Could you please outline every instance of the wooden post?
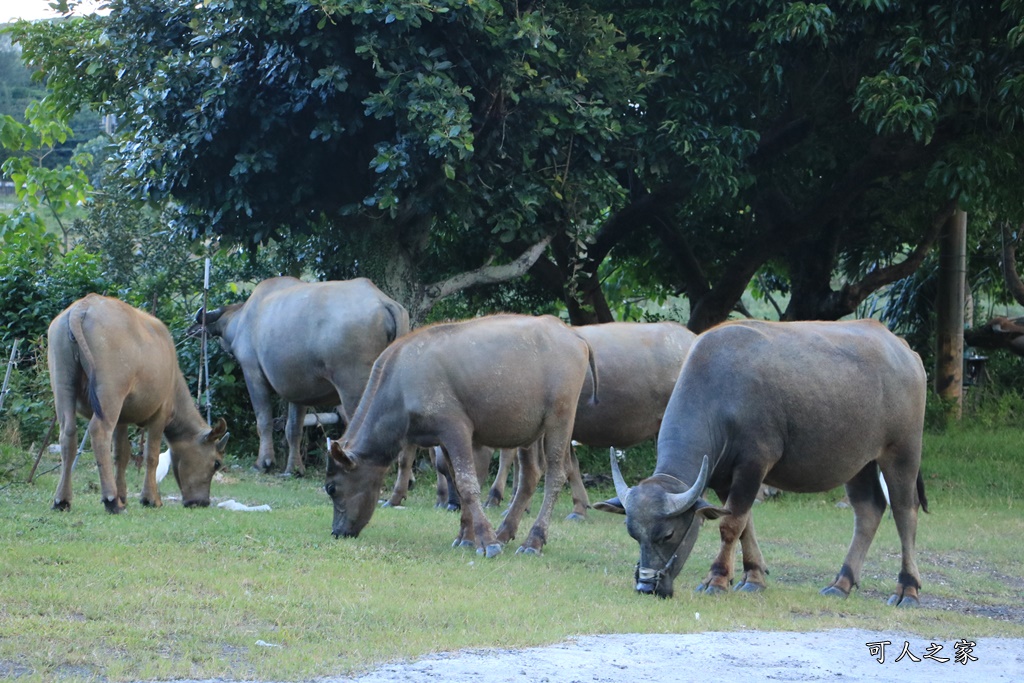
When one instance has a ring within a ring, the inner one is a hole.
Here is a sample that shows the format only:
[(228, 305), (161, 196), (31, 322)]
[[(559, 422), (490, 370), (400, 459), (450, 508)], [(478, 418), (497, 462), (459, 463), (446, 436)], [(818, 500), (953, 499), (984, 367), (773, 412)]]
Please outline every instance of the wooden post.
[(964, 211), (956, 209), (943, 227), (939, 245), (938, 293), (936, 302), (937, 332), (935, 391), (947, 406), (946, 418), (958, 420), (962, 417), (964, 330), (964, 312), (966, 293), (966, 233), (967, 217)]

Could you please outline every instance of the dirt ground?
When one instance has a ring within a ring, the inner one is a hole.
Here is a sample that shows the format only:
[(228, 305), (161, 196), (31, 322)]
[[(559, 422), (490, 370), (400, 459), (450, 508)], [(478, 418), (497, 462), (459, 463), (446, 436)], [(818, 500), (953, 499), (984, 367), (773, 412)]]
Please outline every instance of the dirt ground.
[(614, 635), (581, 637), (560, 645), (523, 650), (478, 650), (430, 656), (414, 662), (386, 665), (360, 676), (325, 679), (319, 683), (424, 683), (443, 680), (447, 683), (622, 683), (676, 683), (701, 680), (759, 682), (817, 681), (868, 682), (898, 680), (904, 683), (1024, 681), (1024, 639), (994, 639), (935, 641), (915, 636), (852, 629), (810, 633), (788, 632), (741, 632), (674, 635)]

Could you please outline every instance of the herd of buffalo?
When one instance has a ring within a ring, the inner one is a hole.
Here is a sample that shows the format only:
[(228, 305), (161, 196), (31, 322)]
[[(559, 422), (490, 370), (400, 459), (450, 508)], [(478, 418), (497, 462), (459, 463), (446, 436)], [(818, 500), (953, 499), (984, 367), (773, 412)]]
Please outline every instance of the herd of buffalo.
[[(888, 503), (878, 475), (883, 473), (902, 548), (902, 563), (891, 605), (919, 605), (920, 579), (914, 555), (918, 507), (927, 508), (920, 468), (927, 377), (918, 354), (878, 322), (727, 322), (696, 336), (677, 323), (613, 323), (573, 328), (554, 317), (503, 314), (410, 329), (407, 311), (366, 279), (310, 283), (283, 276), (260, 282), (245, 302), (197, 314), (195, 327), (217, 338), (241, 366), (254, 408), (260, 444), (256, 467), (265, 471), (275, 464), (272, 430), (274, 394), (288, 402), (286, 472), (302, 474), (301, 436), (307, 406), (332, 403), (346, 427), (340, 439), (329, 442), (325, 490), (334, 502), (333, 535), (356, 537), (372, 517), (386, 473), (398, 462), (407, 473), (416, 448), (436, 447), (461, 499), (460, 542), (492, 558), (512, 539), (544, 472), (543, 503), (518, 552), (540, 553), (557, 496), (569, 476), (578, 507), (588, 505), (570, 442), (609, 447), (616, 497), (594, 507), (626, 516), (626, 527), (641, 549), (634, 580), (638, 592), (668, 597), (705, 519), (718, 519), (722, 546), (699, 590), (707, 592), (764, 590), (768, 571), (756, 539), (751, 510), (762, 484), (793, 492), (827, 491), (844, 484), (855, 516), (854, 538), (837, 576), (821, 593), (845, 597), (856, 587), (865, 557)], [(162, 438), (169, 443), (171, 464), (185, 506), (208, 506), (212, 476), (222, 465), (228, 434), (223, 419), (211, 427), (195, 408), (167, 327), (154, 317), (116, 299), (90, 293), (61, 312), (49, 327), (48, 361), (60, 433), (62, 468), (53, 506), (62, 511), (72, 507), (71, 471), (77, 445), (76, 414), (87, 417), (106, 510), (115, 513), (125, 508), (130, 423), (147, 430), (142, 505), (162, 505), (155, 475)], [(481, 470), (495, 448), (516, 449), (517, 482), (507, 514), (496, 531), (483, 512)], [(657, 463), (653, 474), (630, 488), (622, 476), (614, 450), (657, 438)], [(733, 581), (736, 543), (742, 552), (742, 576)], [(721, 499), (718, 507), (702, 498), (708, 487)], [(401, 475), (392, 502), (404, 495)]]

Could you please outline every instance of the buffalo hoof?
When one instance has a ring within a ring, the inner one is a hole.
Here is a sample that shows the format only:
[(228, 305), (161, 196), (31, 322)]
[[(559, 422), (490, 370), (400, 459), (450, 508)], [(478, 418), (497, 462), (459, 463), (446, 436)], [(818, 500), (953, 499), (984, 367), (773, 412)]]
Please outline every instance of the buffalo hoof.
[(524, 545), (517, 549), (516, 554), (533, 555), (539, 556), (542, 554), (541, 550), (533, 547), (529, 547)]
[(116, 497), (114, 499), (108, 500), (104, 499), (103, 502), (106, 508), (107, 512), (113, 514), (117, 514), (123, 511), (124, 507)]
[(835, 586), (828, 586), (820, 591), (820, 595), (841, 598), (845, 599), (845, 598), (849, 597), (849, 593), (845, 592), (839, 588)]
[(917, 597), (906, 595), (902, 596), (895, 594), (888, 599), (887, 604), (891, 606), (896, 606), (902, 608), (913, 608), (920, 607), (920, 602)]
[(699, 584), (695, 590), (695, 592), (707, 595), (718, 595), (727, 593), (726, 589), (720, 587), (712, 584)]
[(756, 593), (766, 591), (766, 585), (743, 581), (736, 585), (733, 589), (734, 592)]
[(452, 548), (471, 548), (475, 547), (474, 542), (460, 538), (456, 538), (452, 545)]
[(576, 512), (572, 512), (566, 517), (566, 521), (586, 521), (587, 517), (583, 514), (581, 514)]
[(52, 506), (53, 510), (64, 512), (70, 511), (71, 505), (69, 501), (55, 500)]
[(152, 500), (148, 498), (141, 498), (140, 501), (141, 505), (145, 507), (150, 507), (157, 508), (162, 506), (162, 501), (158, 499), (156, 500)]
[(381, 506), (383, 508), (400, 508), (402, 501), (397, 501), (389, 500), (382, 503)]
[(450, 512), (457, 512), (461, 510), (461, 506), (450, 503), (446, 505), (446, 510)]
[(488, 559), (493, 558), (501, 554), (503, 550), (501, 543), (495, 543), (485, 546), (487, 547), (477, 549), (477, 553), (483, 555)]

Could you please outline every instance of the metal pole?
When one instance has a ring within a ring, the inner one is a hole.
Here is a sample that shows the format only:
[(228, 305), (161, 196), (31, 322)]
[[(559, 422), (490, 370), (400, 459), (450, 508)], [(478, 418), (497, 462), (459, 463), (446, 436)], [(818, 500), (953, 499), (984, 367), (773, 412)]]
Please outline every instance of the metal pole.
[(206, 327), (206, 314), (210, 282), (211, 260), (208, 256), (205, 263), (202, 323), (201, 353), (203, 366), (202, 374), (205, 379), (206, 401), (206, 417), (208, 425), (212, 419), (212, 412), (210, 390), (210, 382), (208, 356), (208, 335)]
[(13, 344), (9, 361), (6, 371), (2, 386), (0, 389), (0, 409), (2, 409), (8, 390), (10, 379), (14, 365), (18, 357), (17, 352), (18, 346), (21, 340), (20, 339), (16, 339)]
[(81, 454), (83, 453), (87, 441), (89, 436), (88, 428), (86, 428), (81, 442), (76, 454), (74, 461), (72, 462), (71, 469), (73, 471)]

